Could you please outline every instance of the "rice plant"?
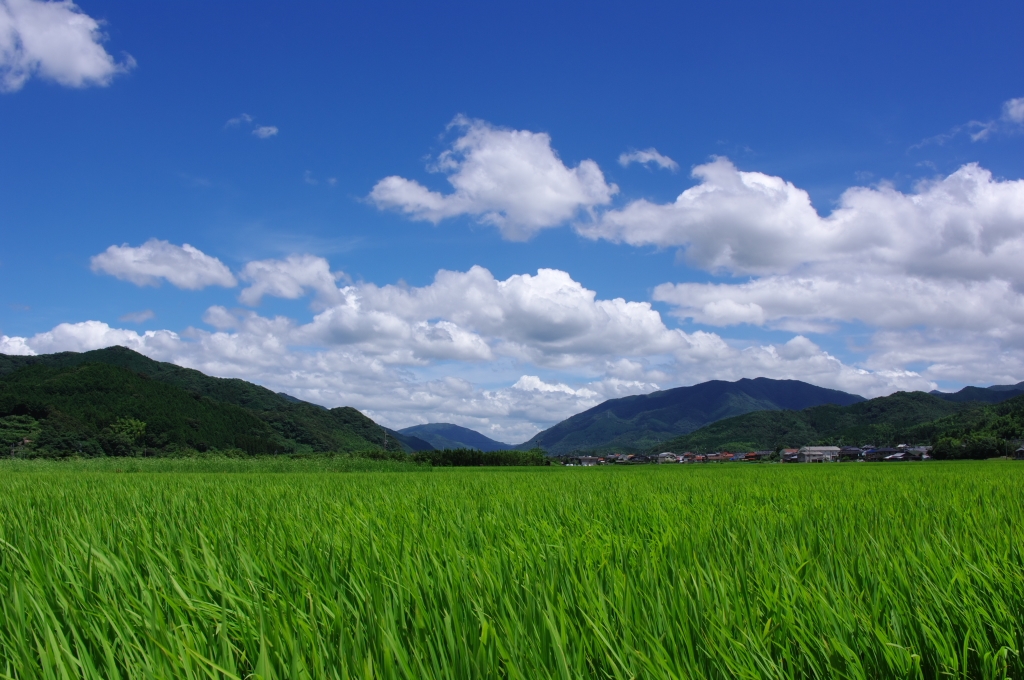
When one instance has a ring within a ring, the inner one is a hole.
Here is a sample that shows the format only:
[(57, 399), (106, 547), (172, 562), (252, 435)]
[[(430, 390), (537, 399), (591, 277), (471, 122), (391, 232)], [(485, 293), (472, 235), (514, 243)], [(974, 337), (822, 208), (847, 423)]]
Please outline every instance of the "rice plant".
[(906, 465), (756, 466), (651, 466), (623, 468), (440, 469), (405, 473), (119, 473), (0, 467), (0, 676), (10, 678), (653, 678), (939, 677), (992, 678), (1024, 676), (1024, 464), (1006, 461)]

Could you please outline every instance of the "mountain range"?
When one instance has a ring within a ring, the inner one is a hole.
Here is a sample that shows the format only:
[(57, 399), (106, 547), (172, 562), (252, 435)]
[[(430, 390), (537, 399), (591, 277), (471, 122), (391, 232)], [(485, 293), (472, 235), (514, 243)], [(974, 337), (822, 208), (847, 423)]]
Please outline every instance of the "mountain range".
[(423, 452), (438, 449), (474, 449), (481, 451), (541, 448), (553, 455), (587, 451), (761, 449), (826, 441), (849, 442), (890, 441), (902, 435), (933, 439), (978, 430), (1010, 439), (1017, 421), (994, 408), (1024, 400), (1024, 384), (966, 388), (954, 393), (900, 393), (868, 401), (859, 396), (791, 380), (745, 379), (734, 382), (718, 381), (610, 400), (567, 419), (513, 448), (467, 428), (447, 423), (417, 425), (397, 431), (384, 428), (351, 407), (326, 408), (240, 380), (216, 378), (169, 363), (158, 362), (120, 346), (101, 350), (24, 357), (0, 355), (0, 445), (8, 447), (31, 440), (30, 448), (52, 452), (158, 452), (177, 448), (242, 450), (250, 454), (327, 451)]
[[(987, 440), (985, 449), (992, 455), (1001, 455), (998, 443), (1024, 439), (1024, 392), (1017, 390), (990, 390), (983, 399), (967, 400), (949, 398), (949, 394), (930, 394), (922, 392), (901, 392), (847, 406), (823, 405), (802, 410), (760, 411), (721, 420), (686, 435), (669, 440), (659, 445), (659, 450), (675, 452), (695, 452), (769, 450), (815, 444), (855, 446), (957, 442), (956, 446)], [(981, 391), (987, 388), (968, 388)]]
[[(385, 429), (352, 407), (327, 409), (238, 379), (214, 378), (192, 369), (153, 360), (122, 346), (81, 353), (69, 352), (36, 356), (0, 356), (0, 437), (6, 445), (28, 431), (34, 448), (55, 452), (79, 451), (97, 453), (119, 447), (158, 451), (178, 448), (209, 449), (241, 449), (249, 454), (312, 451), (338, 452), (431, 450), (425, 441)], [(145, 430), (129, 447), (118, 428), (130, 420), (145, 424)]]
[(1013, 385), (995, 385), (983, 388), (968, 386), (954, 393), (946, 393), (935, 390), (928, 393), (942, 399), (954, 402), (975, 402), (998, 403), (1017, 396), (1024, 395), (1024, 381)]
[(614, 450), (638, 452), (648, 450), (660, 443), (694, 431), (712, 422), (751, 412), (782, 409), (798, 410), (824, 404), (848, 405), (863, 401), (863, 397), (794, 380), (779, 380), (756, 378), (731, 382), (715, 380), (696, 385), (613, 399), (571, 417), (539, 433), (517, 448), (542, 448), (555, 456), (578, 451), (598, 452)]

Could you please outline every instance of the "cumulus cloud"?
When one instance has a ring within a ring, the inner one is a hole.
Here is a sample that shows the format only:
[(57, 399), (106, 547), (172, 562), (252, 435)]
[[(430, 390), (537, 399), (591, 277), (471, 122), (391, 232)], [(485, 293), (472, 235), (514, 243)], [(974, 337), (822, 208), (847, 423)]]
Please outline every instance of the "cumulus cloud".
[(277, 135), (279, 131), (276, 126), (257, 126), (251, 133), (261, 139), (265, 139)]
[(316, 318), (308, 328), (309, 332), (330, 337), (336, 316), (350, 309), (387, 314), (406, 323), (421, 320), (442, 318), (487, 338), (496, 354), (547, 367), (581, 366), (614, 355), (623, 356), (637, 354), (647, 356), (672, 352), (679, 344), (678, 332), (665, 327), (659, 314), (646, 302), (630, 302), (622, 299), (602, 300), (562, 271), (542, 268), (536, 275), (522, 274), (498, 281), (486, 268), (476, 266), (465, 272), (439, 271), (432, 284), (417, 288), (363, 284), (343, 289), (349, 302)]
[(0, 91), (11, 92), (19, 90), (29, 78), (36, 76), (70, 87), (107, 86), (115, 75), (126, 72), (135, 66), (135, 60), (128, 55), (120, 64), (102, 47), (104, 37), (100, 29), (100, 22), (85, 14), (72, 1), (52, 2), (40, 0), (0, 0)]
[(686, 262), (701, 269), (730, 274), (783, 274), (805, 265), (856, 266), (858, 271), (893, 272), (982, 280), (997, 276), (1019, 283), (1024, 282), (1024, 274), (1018, 264), (1024, 255), (1024, 180), (997, 180), (978, 164), (968, 164), (942, 180), (921, 183), (913, 194), (904, 194), (889, 186), (849, 188), (841, 197), (838, 206), (828, 217), (821, 217), (812, 206), (808, 193), (777, 176), (741, 171), (723, 157), (693, 169), (699, 184), (683, 192), (673, 203), (660, 204), (638, 199), (617, 210), (608, 210), (594, 223), (577, 227), (584, 236), (638, 245), (684, 248)]
[(12, 337), (5, 335), (0, 335), (0, 354), (25, 356), (26, 355), (30, 356), (36, 354), (28, 344), (26, 338), (22, 337)]
[(343, 297), (335, 281), (344, 275), (331, 272), (328, 262), (323, 258), (310, 255), (292, 255), (284, 260), (272, 260), (254, 261), (247, 263), (240, 275), (240, 279), (251, 284), (241, 292), (239, 298), (242, 303), (251, 306), (257, 306), (265, 295), (288, 299), (296, 299), (305, 295), (308, 290), (315, 291), (318, 303), (324, 306), (341, 303)]
[(786, 329), (815, 328), (818, 322), (859, 322), (876, 328), (903, 329), (924, 326), (957, 330), (973, 330), (1007, 337), (1024, 330), (1024, 298), (1005, 280), (970, 281), (950, 280), (899, 275), (879, 276), (851, 271), (847, 274), (808, 276), (771, 276), (740, 283), (697, 283), (663, 284), (655, 288), (654, 299), (674, 305), (674, 314), (705, 324), (724, 326), (740, 324), (765, 325)]
[(381, 209), (396, 209), (415, 219), (437, 223), (444, 219), (462, 215), (468, 215), (499, 228), (505, 237), (514, 240), (525, 240), (540, 230), (565, 223), (584, 211), (608, 204), (619, 188), (606, 182), (598, 165), (593, 160), (584, 160), (574, 167), (567, 167), (552, 148), (549, 134), (520, 130), (510, 130), (460, 116), (449, 127), (460, 130), (461, 136), (437, 158), (431, 169), (444, 174), (455, 191), (445, 194), (430, 190), (418, 182), (398, 176), (385, 177), (372, 188), (369, 199)]
[(512, 444), (526, 439), (539, 430), (607, 399), (706, 380), (759, 376), (794, 378), (871, 396), (901, 389), (933, 389), (933, 379), (885, 362), (869, 368), (846, 365), (802, 334), (780, 343), (737, 342), (708, 331), (686, 332), (666, 326), (659, 313), (647, 302), (600, 298), (563, 271), (550, 269), (498, 279), (481, 266), (463, 272), (439, 270), (432, 283), (418, 287), (365, 283), (337, 284), (344, 278), (319, 257), (297, 256), (249, 263), (239, 277), (251, 284), (241, 295), (252, 304), (267, 295), (289, 298), (311, 295), (321, 308), (307, 323), (283, 316), (265, 317), (251, 310), (211, 306), (202, 317), (210, 329), (136, 331), (114, 328), (97, 321), (64, 324), (29, 338), (1, 336), (0, 347), (11, 353), (82, 351), (119, 343), (157, 359), (195, 368), (213, 375), (247, 379), (327, 406), (352, 405), (386, 424), (399, 427), (422, 422), (456, 422)]
[(659, 153), (654, 147), (644, 150), (636, 150), (624, 153), (620, 155), (618, 161), (623, 167), (627, 167), (632, 163), (638, 163), (643, 165), (647, 165), (653, 163), (663, 169), (677, 170), (679, 166), (674, 160)]
[(819, 216), (804, 191), (778, 177), (738, 170), (724, 158), (694, 169), (700, 183), (667, 205), (641, 201), (605, 213), (598, 222), (580, 229), (588, 236), (635, 244), (682, 248), (687, 263), (719, 274), (753, 276), (743, 281), (667, 283), (654, 288), (653, 299), (669, 304), (675, 316), (713, 327), (748, 325), (800, 333), (834, 333), (848, 323), (864, 329), (859, 348), (873, 380), (889, 374), (899, 381), (908, 379), (901, 367), (922, 365), (921, 377), (931, 380), (975, 383), (1017, 381), (1024, 377), (1024, 245), (1024, 180), (999, 180), (976, 164), (966, 165), (945, 178), (921, 183), (909, 194), (886, 185), (847, 189), (829, 216)]
[(233, 288), (237, 283), (229, 269), (218, 259), (208, 255), (188, 244), (178, 246), (153, 238), (136, 248), (126, 244), (111, 247), (90, 259), (93, 272), (102, 272), (141, 286), (157, 286), (163, 278), (180, 289), (197, 290), (213, 285)]
[(816, 214), (806, 192), (777, 177), (739, 171), (726, 160), (719, 159), (694, 171), (702, 182), (668, 205), (637, 201), (618, 211), (608, 211), (599, 223), (586, 228), (587, 235), (641, 244), (684, 247), (687, 262), (705, 269), (733, 275), (754, 274), (761, 277), (742, 283), (690, 283), (658, 286), (654, 298), (674, 305), (676, 315), (716, 326), (750, 324), (797, 330), (827, 330), (820, 322), (860, 322), (875, 328), (906, 328), (917, 326), (963, 329), (1009, 337), (1024, 330), (1024, 272), (1018, 264), (1024, 260), (1024, 181), (995, 180), (989, 171), (970, 163), (944, 179), (923, 183), (910, 195), (886, 186), (849, 188), (829, 217)]

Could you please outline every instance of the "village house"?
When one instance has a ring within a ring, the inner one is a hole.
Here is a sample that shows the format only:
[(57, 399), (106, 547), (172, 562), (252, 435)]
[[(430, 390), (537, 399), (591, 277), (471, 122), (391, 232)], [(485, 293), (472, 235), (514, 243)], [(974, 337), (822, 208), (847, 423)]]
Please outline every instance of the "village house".
[(839, 459), (840, 448), (835, 446), (804, 446), (798, 452), (798, 462), (807, 463), (833, 462), (837, 462)]
[(602, 460), (595, 456), (575, 456), (567, 459), (565, 464), (568, 466), (597, 466)]
[(845, 446), (840, 449), (838, 456), (839, 461), (848, 461), (852, 460), (854, 461), (859, 460), (862, 456), (863, 452), (861, 448), (850, 446)]
[(873, 448), (864, 452), (864, 460), (868, 462), (879, 462), (884, 460), (889, 456), (900, 453), (900, 449), (888, 448)]

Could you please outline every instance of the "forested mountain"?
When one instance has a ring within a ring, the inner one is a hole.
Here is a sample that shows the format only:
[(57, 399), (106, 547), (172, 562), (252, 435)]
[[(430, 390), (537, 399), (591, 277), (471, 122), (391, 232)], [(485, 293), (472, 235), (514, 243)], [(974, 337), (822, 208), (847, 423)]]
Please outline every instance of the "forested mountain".
[(972, 402), (999, 403), (1017, 396), (1024, 395), (1024, 381), (1015, 385), (995, 385), (983, 388), (968, 386), (954, 393), (946, 393), (933, 390), (930, 394), (949, 401), (960, 402)]
[[(253, 454), (293, 451), (338, 451), (383, 450), (385, 430), (352, 407), (325, 409), (241, 380), (214, 378), (197, 371), (153, 360), (121, 346), (83, 353), (63, 353), (28, 357), (0, 355), (0, 442), (6, 451), (15, 442), (31, 439), (30, 449), (50, 453), (109, 453), (189, 447), (201, 450), (209, 448), (237, 448)], [(426, 450), (433, 447), (422, 440), (388, 432), (387, 450)], [(128, 431), (144, 422), (144, 432)]]
[(911, 436), (930, 441), (934, 446), (933, 454), (941, 458), (985, 458), (998, 455), (1006, 455), (1024, 443), (1024, 395), (1020, 395), (997, 404), (965, 409), (956, 414), (916, 427)]
[(473, 449), (486, 452), (512, 449), (510, 445), (489, 438), (482, 434), (471, 429), (448, 423), (430, 423), (408, 427), (398, 431), (402, 434), (415, 437), (427, 442), (437, 450), (452, 449)]
[(684, 387), (610, 400), (574, 416), (536, 435), (518, 448), (542, 447), (550, 454), (559, 455), (576, 451), (628, 450), (641, 451), (719, 420), (755, 411), (799, 409), (825, 404), (846, 405), (864, 401), (863, 397), (794, 380), (756, 379), (740, 379), (735, 382), (711, 381), (688, 387)]
[(659, 450), (680, 452), (725, 450), (736, 451), (761, 450), (817, 444), (853, 445), (912, 443), (936, 444), (945, 439), (956, 440), (956, 446), (972, 442), (979, 437), (1009, 440), (1024, 437), (1024, 396), (1017, 396), (1000, 404), (990, 405), (979, 402), (952, 401), (921, 392), (899, 393), (843, 407), (828, 405), (797, 411), (792, 410), (752, 413), (716, 422), (687, 435), (670, 440), (659, 446)]

